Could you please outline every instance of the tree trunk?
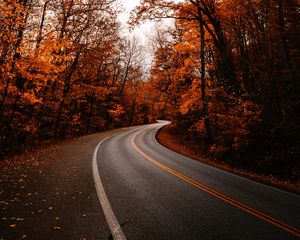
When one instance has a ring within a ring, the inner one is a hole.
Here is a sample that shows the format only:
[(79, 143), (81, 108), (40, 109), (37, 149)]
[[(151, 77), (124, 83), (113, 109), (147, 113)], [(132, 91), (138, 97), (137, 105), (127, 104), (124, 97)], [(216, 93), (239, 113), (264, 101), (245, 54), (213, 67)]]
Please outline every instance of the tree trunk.
[(93, 110), (95, 98), (93, 97), (91, 97), (90, 109), (89, 112), (88, 119), (86, 127), (86, 134), (88, 134), (90, 130), (90, 125), (91, 123)]
[[(223, 83), (226, 90), (231, 94), (237, 94), (239, 88), (238, 84), (236, 80), (235, 69), (232, 56), (231, 49), (229, 49), (224, 35), (222, 30), (220, 20), (216, 17), (214, 13), (216, 8), (215, 3), (211, 3), (204, 0), (198, 0), (194, 1), (190, 0), (193, 5), (197, 7), (198, 12), (198, 16), (203, 25), (203, 27), (208, 31), (212, 38), (215, 46), (218, 51), (220, 55), (221, 62), (220, 67), (222, 71), (225, 82)], [(204, 14), (207, 18), (209, 23), (205, 22), (203, 18)]]
[[(5, 85), (4, 90), (2, 94), (2, 98), (0, 104), (0, 119), (2, 118), (4, 109), (4, 105), (7, 97), (9, 86), (12, 80), (13, 80), (11, 76), (13, 74), (17, 60), (18, 59), (21, 57), (19, 52), (18, 51), (19, 48), (23, 40), (23, 36), (25, 28), (26, 23), (28, 18), (28, 12), (24, 17), (24, 12), (20, 15), (25, 18), (23, 24), (19, 27), (17, 36), (17, 40), (16, 43), (14, 47), (14, 53), (12, 61), (12, 63), (9, 76), (8, 77)], [(25, 6), (27, 2), (28, 1), (24, 1), (23, 4)]]
[(56, 136), (57, 138), (58, 134), (59, 126), (63, 109), (65, 105), (65, 101), (68, 93), (70, 89), (70, 85), (72, 76), (76, 69), (78, 62), (79, 58), (82, 48), (80, 48), (80, 49), (77, 53), (75, 58), (69, 69), (67, 71), (66, 76), (64, 81), (63, 94), (62, 99), (59, 105), (58, 112), (54, 129), (54, 136)]
[(42, 36), (44, 24), (45, 17), (46, 13), (47, 5), (49, 1), (48, 0), (44, 2), (43, 10), (42, 15), (42, 17), (39, 29), (38, 35), (36, 41), (36, 47), (35, 51), (37, 55), (37, 53), (40, 45), (41, 39), (42, 41)]
[(212, 135), (210, 121), (209, 116), (207, 99), (206, 94), (206, 79), (205, 60), (205, 34), (203, 22), (202, 14), (200, 9), (198, 9), (200, 29), (200, 35), (201, 41), (200, 39), (201, 44), (200, 49), (200, 57), (201, 65), (200, 69), (201, 75), (201, 87), (202, 105), (204, 117), (204, 121), (206, 133), (206, 144), (209, 145), (212, 141)]

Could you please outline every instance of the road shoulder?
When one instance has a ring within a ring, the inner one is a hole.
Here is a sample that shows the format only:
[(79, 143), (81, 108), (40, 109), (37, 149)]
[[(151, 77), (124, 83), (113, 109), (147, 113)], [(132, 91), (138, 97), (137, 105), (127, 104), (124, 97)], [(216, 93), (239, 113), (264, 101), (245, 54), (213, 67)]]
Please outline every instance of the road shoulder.
[(104, 138), (113, 134), (113, 130), (107, 132), (99, 133), (70, 139), (39, 148), (36, 150), (12, 157), (0, 163), (0, 239), (109, 239), (110, 233), (105, 218), (101, 209), (95, 188), (92, 173), (92, 159), (94, 150), (98, 143)]

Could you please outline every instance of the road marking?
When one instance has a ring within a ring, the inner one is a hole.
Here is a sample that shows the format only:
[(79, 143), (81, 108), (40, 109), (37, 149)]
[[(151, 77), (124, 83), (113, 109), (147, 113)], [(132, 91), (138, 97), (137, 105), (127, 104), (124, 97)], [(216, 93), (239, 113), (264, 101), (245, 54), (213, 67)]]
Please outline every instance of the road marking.
[(137, 152), (145, 158), (160, 168), (168, 172), (177, 177), (185, 182), (190, 184), (228, 203), (236, 207), (269, 223), (298, 237), (300, 237), (300, 230), (287, 224), (280, 221), (268, 215), (235, 200), (220, 193), (215, 190), (208, 187), (184, 175), (159, 161), (154, 159), (143, 151), (136, 145), (135, 140), (139, 132), (137, 132), (131, 139), (131, 143)]
[(99, 173), (98, 169), (97, 158), (97, 153), (101, 144), (102, 144), (108, 139), (114, 136), (119, 133), (116, 133), (111, 136), (107, 137), (100, 142), (99, 142), (94, 151), (92, 163), (93, 172), (93, 176), (98, 197), (105, 216), (107, 222), (112, 235), (114, 240), (125, 240), (126, 238), (116, 217), (112, 209), (102, 184)]

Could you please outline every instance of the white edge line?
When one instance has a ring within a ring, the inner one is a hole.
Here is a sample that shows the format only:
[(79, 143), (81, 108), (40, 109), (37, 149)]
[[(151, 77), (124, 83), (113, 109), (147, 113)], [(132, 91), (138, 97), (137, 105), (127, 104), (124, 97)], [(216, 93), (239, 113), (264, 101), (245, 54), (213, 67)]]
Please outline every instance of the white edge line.
[(97, 154), (100, 146), (108, 139), (119, 133), (116, 133), (111, 136), (107, 137), (101, 141), (99, 142), (94, 151), (92, 163), (93, 175), (94, 180), (97, 193), (99, 200), (111, 233), (114, 240), (126, 240), (126, 238), (116, 217), (113, 211), (106, 194), (102, 183), (100, 177), (98, 169), (97, 158)]

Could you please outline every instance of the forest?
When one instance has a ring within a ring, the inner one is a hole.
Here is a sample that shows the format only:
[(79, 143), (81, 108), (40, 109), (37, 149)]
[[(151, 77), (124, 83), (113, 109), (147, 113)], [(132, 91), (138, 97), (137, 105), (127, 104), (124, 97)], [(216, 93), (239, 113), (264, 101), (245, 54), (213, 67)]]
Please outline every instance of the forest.
[(142, 52), (137, 40), (120, 37), (120, 24), (117, 19), (119, 7), (115, 0), (78, 0), (66, 1), (10, 0), (1, 2), (0, 9), (1, 14), (0, 37), (1, 41), (0, 50), (0, 76), (1, 81), (0, 90), (1, 94), (0, 111), (1, 121), (0, 136), (1, 154), (4, 155), (25, 145), (31, 145), (43, 140), (73, 136), (134, 124), (147, 122), (142, 109), (146, 107), (140, 99), (145, 85), (143, 79)]
[[(42, 141), (86, 134), (121, 127), (155, 122), (158, 118), (171, 120), (170, 132), (188, 142), (192, 141), (198, 144), (207, 155), (237, 167), (274, 175), (280, 178), (299, 179), (300, 99), (300, 3), (296, 0), (187, 0), (179, 2), (164, 0), (144, 0), (132, 11), (129, 23), (132, 28), (146, 21), (157, 21), (150, 40), (154, 55), (150, 70), (145, 67), (145, 51), (137, 38), (124, 37), (120, 32), (121, 25), (117, 17), (122, 8), (117, 0), (1, 0), (0, 5), (0, 151), (2, 159), (14, 152)], [(174, 20), (173, 26), (167, 28), (158, 22), (165, 18)]]

